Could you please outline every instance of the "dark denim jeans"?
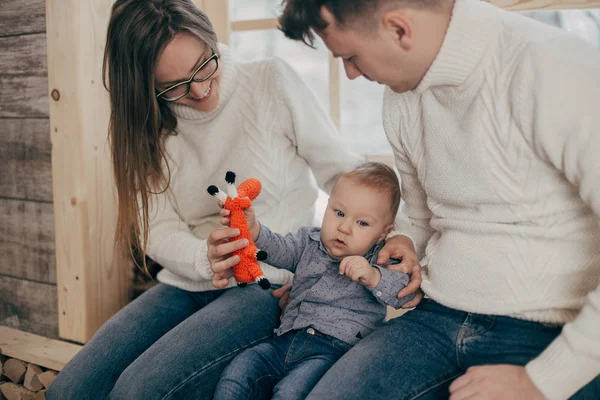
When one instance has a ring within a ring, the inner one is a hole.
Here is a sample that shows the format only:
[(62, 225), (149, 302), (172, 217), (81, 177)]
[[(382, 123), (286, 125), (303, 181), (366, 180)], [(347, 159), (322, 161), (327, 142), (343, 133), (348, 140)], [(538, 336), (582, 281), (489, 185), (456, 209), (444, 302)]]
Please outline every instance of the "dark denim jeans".
[(223, 369), (241, 351), (271, 336), (279, 320), (278, 299), (273, 297), (271, 290), (263, 290), (258, 285), (205, 292), (188, 292), (163, 284), (158, 284), (128, 305), (103, 325), (94, 336), (59, 374), (45, 396), (50, 400), (123, 399), (210, 399)]
[(281, 336), (276, 336), (245, 351), (235, 358), (225, 370), (217, 386), (214, 400), (223, 400), (250, 399), (254, 400), (267, 399), (289, 400), (294, 399), (305, 399), (309, 392), (328, 369), (346, 352), (350, 349), (351, 345), (333, 337), (322, 334), (311, 328), (289, 332)]
[[(329, 370), (310, 393), (308, 399), (376, 399), (381, 400), (422, 399), (449, 399), (449, 386), (453, 380), (464, 373), (468, 367), (489, 364), (506, 364), (523, 365), (540, 354), (560, 333), (562, 328), (508, 317), (473, 314), (451, 309), (426, 298), (417, 308), (377, 329), (348, 352)], [(600, 400), (600, 376), (575, 394), (574, 400)]]

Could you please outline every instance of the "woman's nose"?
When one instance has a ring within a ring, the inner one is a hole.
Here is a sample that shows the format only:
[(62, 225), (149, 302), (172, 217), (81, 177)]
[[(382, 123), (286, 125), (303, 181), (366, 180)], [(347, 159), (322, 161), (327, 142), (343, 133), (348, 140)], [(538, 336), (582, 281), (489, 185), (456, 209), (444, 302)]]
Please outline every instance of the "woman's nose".
[(206, 91), (208, 89), (210, 80), (209, 81), (199, 82), (192, 82), (191, 85), (190, 93), (191, 97), (196, 98), (196, 99), (202, 97)]

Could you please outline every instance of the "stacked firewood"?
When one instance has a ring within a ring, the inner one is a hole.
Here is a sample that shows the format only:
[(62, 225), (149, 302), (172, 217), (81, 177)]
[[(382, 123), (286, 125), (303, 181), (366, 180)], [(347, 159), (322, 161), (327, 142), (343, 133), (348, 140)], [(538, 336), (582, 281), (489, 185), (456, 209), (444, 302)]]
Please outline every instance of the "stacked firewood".
[(46, 391), (57, 375), (56, 371), (45, 369), (38, 366), (32, 363), (26, 363), (17, 359), (0, 356), (0, 400), (45, 400), (45, 395)]

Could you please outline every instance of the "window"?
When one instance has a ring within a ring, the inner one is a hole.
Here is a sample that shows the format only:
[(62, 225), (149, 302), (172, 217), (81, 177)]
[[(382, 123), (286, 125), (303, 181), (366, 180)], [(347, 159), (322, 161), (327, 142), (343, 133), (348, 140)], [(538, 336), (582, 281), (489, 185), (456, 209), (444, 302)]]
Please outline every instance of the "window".
[[(328, 76), (328, 51), (320, 39), (316, 44), (317, 50), (310, 49), (302, 43), (288, 40), (277, 29), (269, 30), (232, 32), (231, 44), (240, 59), (247, 60), (275, 56), (280, 57), (290, 64), (310, 86), (325, 109), (329, 109)], [(353, 150), (362, 154), (392, 154), (384, 134), (381, 118), (382, 101), (384, 87), (360, 78), (353, 81), (348, 80), (342, 72), (341, 77), (341, 133), (347, 137)], [(522, 12), (526, 16), (564, 29), (580, 36), (600, 49), (600, 10), (565, 10), (561, 11), (534, 11)], [(232, 21), (256, 19), (276, 18), (279, 12), (280, 0), (255, 0), (251, 2), (244, 0), (230, 0)]]

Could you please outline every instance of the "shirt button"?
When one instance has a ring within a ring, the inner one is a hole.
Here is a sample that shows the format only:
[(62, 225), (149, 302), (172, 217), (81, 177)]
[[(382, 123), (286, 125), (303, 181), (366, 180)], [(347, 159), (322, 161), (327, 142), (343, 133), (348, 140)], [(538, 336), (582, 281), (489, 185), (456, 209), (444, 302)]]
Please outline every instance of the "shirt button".
[(380, 297), (382, 296), (382, 292), (381, 291), (377, 291), (376, 294), (379, 298)]
[(315, 334), (315, 330), (312, 328), (308, 328), (307, 331), (308, 334), (313, 335)]

